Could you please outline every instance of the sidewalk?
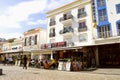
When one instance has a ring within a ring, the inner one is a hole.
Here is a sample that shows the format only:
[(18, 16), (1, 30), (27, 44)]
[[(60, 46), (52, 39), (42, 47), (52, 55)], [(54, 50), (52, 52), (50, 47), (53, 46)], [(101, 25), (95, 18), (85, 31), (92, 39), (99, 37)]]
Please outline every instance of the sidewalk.
[(103, 69), (100, 68), (96, 70), (92, 71), (82, 71), (76, 72), (70, 71), (72, 72), (66, 71), (50, 70), (43, 69), (33, 68), (28, 68), (27, 70), (22, 68), (23, 67), (15, 66), (6, 66), (0, 65), (0, 68), (4, 69), (3, 70), (3, 74), (5, 75), (0, 76), (0, 80), (120, 80), (120, 69), (105, 69), (101, 68)]

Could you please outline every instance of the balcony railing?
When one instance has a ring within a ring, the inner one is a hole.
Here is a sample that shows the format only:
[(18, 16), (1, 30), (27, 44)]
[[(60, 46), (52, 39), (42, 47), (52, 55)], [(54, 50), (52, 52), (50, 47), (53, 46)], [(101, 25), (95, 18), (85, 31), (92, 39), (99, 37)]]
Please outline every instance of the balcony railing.
[(49, 37), (55, 37), (55, 33), (49, 33)]
[(87, 13), (86, 15), (86, 12), (82, 12), (84, 13), (78, 13), (78, 18), (81, 18), (86, 17)]
[(87, 31), (87, 27), (86, 26), (83, 28), (78, 28), (78, 32), (80, 32)]
[(69, 20), (67, 19), (72, 19), (74, 17), (71, 15), (72, 14), (68, 15), (65, 17), (61, 17), (59, 21), (61, 22), (62, 21)]
[(103, 32), (99, 32), (99, 33), (98, 37), (101, 38), (107, 38), (112, 36), (110, 31), (107, 31)]
[(64, 30), (60, 30), (60, 34), (71, 33), (69, 32), (74, 32), (73, 28), (69, 27), (66, 28), (62, 29)]
[(52, 26), (56, 24), (56, 21), (53, 21), (49, 23), (49, 26)]

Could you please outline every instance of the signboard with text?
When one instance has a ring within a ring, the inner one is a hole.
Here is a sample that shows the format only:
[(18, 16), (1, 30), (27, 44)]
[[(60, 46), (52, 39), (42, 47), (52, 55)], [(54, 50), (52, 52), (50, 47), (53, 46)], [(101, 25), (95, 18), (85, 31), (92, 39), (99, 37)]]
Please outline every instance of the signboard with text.
[(66, 47), (66, 42), (56, 42), (54, 43), (42, 44), (41, 47), (41, 49), (45, 49), (52, 48), (65, 47)]

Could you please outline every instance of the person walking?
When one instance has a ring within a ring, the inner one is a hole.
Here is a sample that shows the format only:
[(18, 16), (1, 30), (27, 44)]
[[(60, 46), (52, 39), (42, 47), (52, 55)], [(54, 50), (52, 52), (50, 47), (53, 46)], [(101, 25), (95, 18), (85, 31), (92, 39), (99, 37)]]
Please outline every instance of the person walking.
[(23, 60), (23, 70), (24, 68), (27, 69), (27, 57), (28, 56), (24, 55)]

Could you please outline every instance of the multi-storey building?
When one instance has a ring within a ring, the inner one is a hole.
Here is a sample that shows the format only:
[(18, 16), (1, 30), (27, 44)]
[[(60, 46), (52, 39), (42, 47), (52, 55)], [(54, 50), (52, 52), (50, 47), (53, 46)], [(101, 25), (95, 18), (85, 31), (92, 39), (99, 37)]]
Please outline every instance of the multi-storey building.
[(2, 50), (1, 54), (3, 55), (0, 55), (6, 57), (6, 59), (8, 59), (10, 55), (11, 51), (11, 43), (9, 42), (4, 42), (2, 46)]
[(11, 50), (11, 43), (9, 42), (5, 42), (4, 44), (3, 42), (2, 51), (4, 53), (9, 53)]
[[(93, 35), (93, 27), (92, 10), (92, 4), (91, 6), (92, 1), (90, 0), (75, 0), (75, 1), (64, 6), (58, 8), (51, 11), (47, 12), (47, 43), (42, 45), (41, 48), (44, 50), (52, 51), (47, 54), (51, 54), (51, 58), (54, 58), (60, 60), (67, 59), (80, 61), (84, 63), (88, 63), (87, 67), (89, 67), (91, 66), (91, 62), (90, 62), (93, 58), (95, 61), (95, 54), (93, 53), (91, 54), (92, 49), (94, 44)], [(89, 47), (90, 45), (91, 47), (91, 48)]]
[(93, 9), (93, 13), (95, 12), (95, 14), (93, 14), (95, 17), (94, 19), (96, 19), (95, 21), (97, 25), (96, 24), (96, 29), (94, 30), (95, 32), (94, 31), (95, 44), (98, 45), (99, 64), (100, 66), (113, 67), (113, 66), (115, 67), (119, 67), (120, 65), (120, 48), (119, 50), (120, 44), (119, 45), (120, 41), (120, 1), (118, 0), (113, 1), (111, 0), (93, 0), (93, 5), (92, 3)]
[(17, 59), (17, 56), (21, 54), (22, 56), (23, 51), (22, 47), (23, 48), (22, 44), (23, 46), (23, 39), (21, 38), (17, 38), (19, 39), (11, 39), (12, 42), (8, 41), (2, 43), (2, 50), (1, 55), (7, 56), (6, 57), (8, 60), (10, 57), (14, 57), (15, 58), (16, 57)]
[(45, 43), (46, 39), (46, 31), (44, 29), (37, 27), (39, 28), (32, 29), (25, 32), (24, 33), (24, 47), (23, 45), (24, 54), (32, 55), (31, 56), (32, 60), (34, 58), (38, 58), (40, 54), (40, 44), (41, 44)]

